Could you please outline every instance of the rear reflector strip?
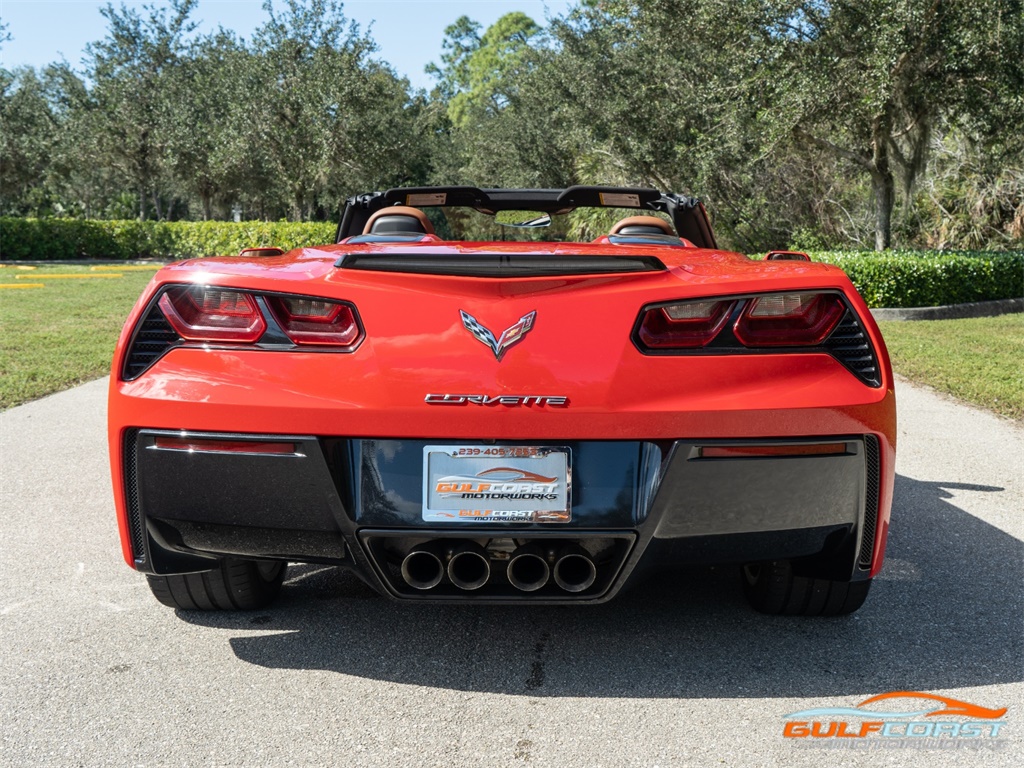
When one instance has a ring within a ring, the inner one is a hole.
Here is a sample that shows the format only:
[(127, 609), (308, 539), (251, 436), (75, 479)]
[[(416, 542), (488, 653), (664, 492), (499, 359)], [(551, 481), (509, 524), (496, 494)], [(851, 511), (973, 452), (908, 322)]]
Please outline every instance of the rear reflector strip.
[(289, 442), (247, 441), (195, 438), (187, 437), (156, 436), (153, 447), (160, 449), (193, 452), (288, 455), (296, 454), (296, 444)]
[(124, 487), (129, 534), (133, 560), (137, 567), (146, 563), (145, 531), (142, 520), (138, 488), (137, 465), (137, 429), (130, 429), (125, 432), (123, 447)]
[(825, 444), (786, 445), (768, 446), (705, 446), (700, 449), (701, 458), (727, 458), (822, 455), (844, 455), (848, 452), (846, 443)]
[(866, 435), (865, 440), (865, 466), (866, 474), (864, 518), (860, 550), (858, 560), (858, 564), (861, 569), (869, 570), (872, 564), (879, 509), (880, 479), (880, 462), (878, 438), (874, 435)]

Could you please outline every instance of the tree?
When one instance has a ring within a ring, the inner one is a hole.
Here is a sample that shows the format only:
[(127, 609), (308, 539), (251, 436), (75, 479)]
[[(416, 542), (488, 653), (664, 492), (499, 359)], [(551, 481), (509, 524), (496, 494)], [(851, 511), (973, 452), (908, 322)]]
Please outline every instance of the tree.
[(125, 191), (124, 183), (107, 163), (101, 148), (103, 122), (99, 117), (86, 82), (64, 61), (47, 67), (43, 74), (48, 101), (59, 127), (50, 158), (46, 183), (61, 213), (89, 217), (113, 216), (119, 218), (130, 217), (138, 207), (138, 199)]
[(852, 0), (842, 3), (812, 0), (589, 0), (576, 14), (553, 25), (561, 61), (563, 103), (578, 113), (582, 126), (581, 157), (594, 176), (694, 191), (708, 198), (718, 229), (747, 247), (808, 231), (813, 239), (860, 231), (863, 207), (850, 196), (859, 194), (860, 179), (849, 175), (849, 162), (866, 174), (876, 248), (889, 246), (898, 183), (908, 202), (915, 179), (927, 168), (929, 139), (938, 121), (969, 121), (980, 138), (1005, 129), (1007, 116), (1021, 113), (1022, 17), (1017, 0)]
[(246, 149), (240, 139), (244, 135), (243, 114), (233, 121), (236, 112), (245, 112), (249, 96), (244, 87), (245, 70), (252, 65), (252, 56), (232, 33), (221, 30), (195, 42), (178, 66), (169, 72), (165, 88), (171, 118), (166, 125), (169, 163), (180, 188), (199, 198), (204, 221), (212, 218), (215, 201), (230, 194), (230, 190), (245, 186), (245, 182), (259, 180), (246, 177)]
[(464, 183), (492, 186), (554, 187), (571, 185), (573, 177), (572, 153), (549, 70), (555, 58), (540, 27), (527, 15), (517, 12), (503, 15), (480, 36), (480, 25), (464, 16), (447, 28), (443, 43), (442, 68), (432, 64), (427, 70), (440, 82), (432, 95), (445, 110), (445, 119), (439, 128), (440, 146), (435, 153), (435, 180), (444, 183)]
[(774, 95), (770, 119), (789, 128), (797, 140), (825, 150), (869, 175), (874, 203), (875, 249), (880, 250), (890, 247), (897, 180), (901, 183), (908, 200), (915, 180), (926, 168), (931, 136), (938, 121), (969, 116), (978, 125), (996, 126), (989, 116), (1005, 91), (1022, 92), (1022, 15), (1017, 0), (858, 0), (840, 3), (811, 1), (779, 3), (773, 17), (766, 19), (776, 45), (761, 86)]
[(442, 53), (440, 57), (443, 67), (430, 62), (425, 68), (425, 72), (439, 81), (432, 96), (447, 106), (455, 95), (466, 90), (470, 87), (469, 59), (479, 48), (481, 44), (480, 34), (481, 25), (467, 16), (463, 15), (445, 29), (442, 41)]
[[(557, 60), (549, 70), (558, 92), (550, 99), (565, 115), (563, 121), (576, 146), (577, 169), (581, 182), (647, 186), (697, 195), (707, 202), (720, 234), (749, 249), (776, 232), (772, 209), (766, 205), (769, 192), (760, 185), (759, 154), (754, 127), (760, 106), (745, 87), (765, 48), (754, 3), (738, 3), (721, 0), (604, 0), (587, 3), (568, 17), (551, 23), (557, 46)], [(595, 234), (590, 228), (580, 234)]]
[(45, 93), (44, 84), (33, 67), (24, 67), (11, 72), (0, 68), (0, 157), (4, 158), (0, 164), (0, 207), (4, 212), (38, 214), (46, 205), (44, 182), (50, 159), (58, 134), (58, 125)]
[(175, 119), (167, 101), (169, 74), (179, 65), (186, 37), (195, 29), (196, 24), (188, 20), (198, 0), (171, 0), (169, 8), (143, 5), (146, 17), (123, 5), (119, 11), (109, 4), (100, 11), (109, 23), (105, 39), (87, 46), (87, 75), (92, 81), (91, 99), (98, 139), (99, 162), (108, 166), (127, 184), (135, 188), (138, 195), (139, 219), (145, 219), (147, 210), (147, 197), (151, 198), (157, 218), (163, 218), (159, 182), (166, 173), (165, 155), (170, 123)]
[(509, 102), (534, 59), (531, 45), (541, 29), (531, 18), (522, 12), (512, 12), (499, 18), (474, 45), (475, 30), (480, 26), (463, 17), (447, 29), (459, 37), (446, 39), (446, 45), (454, 52), (463, 54), (451, 60), (448, 78), (456, 88), (448, 103), (448, 113), (454, 125), (460, 128), (499, 113)]
[(335, 205), (342, 196), (362, 189), (409, 180), (409, 168), (423, 168), (424, 145), (417, 131), (416, 104), (410, 102), (407, 81), (398, 79), (390, 68), (370, 58), (377, 48), (371, 38), (360, 33), (358, 25), (346, 19), (337, 0), (288, 0), (284, 12), (276, 13), (268, 1), (265, 6), (271, 18), (255, 35), (256, 70), (246, 107), (250, 114), (250, 146), (262, 153), (274, 181), (284, 191), (294, 218), (308, 218), (323, 204)]

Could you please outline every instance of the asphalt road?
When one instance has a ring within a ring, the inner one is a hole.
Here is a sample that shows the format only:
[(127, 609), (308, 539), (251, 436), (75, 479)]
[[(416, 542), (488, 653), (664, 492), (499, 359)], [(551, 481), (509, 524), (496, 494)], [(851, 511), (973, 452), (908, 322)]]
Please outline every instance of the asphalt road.
[[(900, 391), (900, 454), (888, 562), (865, 607), (851, 618), (806, 620), (764, 617), (747, 610), (732, 570), (702, 570), (626, 594), (610, 604), (589, 608), (438, 607), (398, 605), (377, 597), (351, 577), (321, 567), (295, 566), (278, 606), (252, 615), (180, 615), (157, 604), (140, 577), (121, 562), (110, 495), (104, 430), (105, 381), (99, 381), (0, 414), (0, 764), (14, 766), (74, 765), (603, 766), (1020, 765), (1024, 741), (1024, 429), (904, 384)], [(784, 739), (784, 716), (809, 707), (853, 706), (871, 695), (898, 690), (935, 692), (992, 708), (1010, 707), (998, 738), (959, 739), (954, 749), (917, 739), (855, 740), (876, 750), (853, 749), (851, 740)], [(845, 748), (823, 753), (824, 742)]]

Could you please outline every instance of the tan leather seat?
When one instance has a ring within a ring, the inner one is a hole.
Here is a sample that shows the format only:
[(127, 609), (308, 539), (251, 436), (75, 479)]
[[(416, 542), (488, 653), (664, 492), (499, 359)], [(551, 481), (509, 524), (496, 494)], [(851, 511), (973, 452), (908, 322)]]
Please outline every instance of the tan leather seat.
[(416, 208), (404, 206), (394, 206), (379, 210), (371, 216), (363, 230), (363, 235), (381, 235), (407, 233), (434, 234), (434, 229), (431, 223), (423, 211)]
[(616, 222), (611, 229), (610, 235), (666, 235), (675, 236), (675, 232), (670, 224), (663, 219), (651, 216), (632, 216)]

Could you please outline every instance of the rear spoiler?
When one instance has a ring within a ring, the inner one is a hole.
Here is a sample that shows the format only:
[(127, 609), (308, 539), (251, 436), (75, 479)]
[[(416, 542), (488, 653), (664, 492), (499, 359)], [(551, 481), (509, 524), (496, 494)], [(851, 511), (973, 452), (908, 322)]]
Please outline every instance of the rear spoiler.
[(557, 276), (602, 275), (665, 271), (665, 266), (659, 259), (649, 256), (627, 256), (613, 255), (591, 256), (566, 256), (535, 254), (486, 253), (462, 254), (382, 253), (354, 253), (343, 254), (336, 262), (335, 267), (340, 269), (434, 275), (494, 278), (551, 277)]

